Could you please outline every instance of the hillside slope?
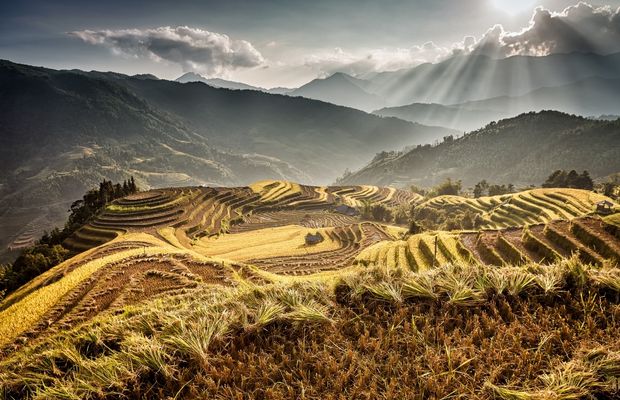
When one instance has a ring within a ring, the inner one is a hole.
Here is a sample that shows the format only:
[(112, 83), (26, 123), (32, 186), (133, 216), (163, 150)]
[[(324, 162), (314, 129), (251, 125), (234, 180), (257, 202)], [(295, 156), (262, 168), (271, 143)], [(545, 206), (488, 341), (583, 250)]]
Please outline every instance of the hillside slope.
[(260, 154), (282, 160), (305, 172), (309, 178), (304, 183), (325, 184), (333, 181), (343, 170), (361, 168), (363, 160), (372, 157), (378, 150), (397, 149), (410, 145), (430, 143), (454, 132), (445, 128), (429, 127), (393, 118), (382, 118), (357, 110), (299, 97), (280, 96), (254, 91), (216, 89), (199, 82), (182, 84), (168, 81), (126, 79), (121, 83), (154, 106), (178, 117), (193, 130), (209, 140), (212, 145), (229, 149), (238, 153)]
[(339, 180), (342, 184), (364, 183), (385, 185), (413, 183), (424, 186), (436, 184), (448, 177), (464, 181), (464, 185), (472, 185), (483, 179), (493, 182), (521, 185), (541, 184), (550, 173), (558, 169), (588, 170), (593, 177), (603, 177), (620, 170), (620, 121), (596, 121), (552, 111), (525, 114), (498, 122), (454, 140), (448, 140), (436, 146), (421, 146), (405, 153), (381, 153), (364, 168)]
[[(242, 184), (264, 177), (307, 179), (307, 175), (284, 162), (263, 156), (243, 156), (216, 149), (207, 140), (190, 129), (177, 118), (158, 110), (107, 75), (89, 74), (76, 71), (57, 71), (1, 62), (0, 67), (0, 207), (3, 211), (0, 221), (0, 244), (3, 248), (21, 231), (28, 228), (29, 222), (37, 220), (34, 236), (63, 222), (69, 204), (103, 179), (122, 180), (133, 174), (142, 187), (199, 184)], [(130, 78), (140, 82), (142, 78)]]

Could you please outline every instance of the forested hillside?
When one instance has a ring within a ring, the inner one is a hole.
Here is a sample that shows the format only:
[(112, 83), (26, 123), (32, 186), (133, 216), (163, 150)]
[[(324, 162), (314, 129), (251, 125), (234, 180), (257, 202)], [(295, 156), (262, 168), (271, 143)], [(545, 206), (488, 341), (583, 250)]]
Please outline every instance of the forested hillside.
[(339, 182), (349, 184), (361, 182), (372, 184), (413, 184), (429, 186), (441, 181), (448, 177), (463, 181), (463, 185), (472, 185), (483, 179), (493, 182), (520, 185), (541, 184), (553, 170), (588, 170), (594, 178), (606, 176), (620, 170), (620, 121), (596, 121), (552, 111), (530, 113), (497, 122), (458, 138), (449, 137), (437, 146), (421, 146), (404, 153), (385, 152), (378, 154), (365, 168), (345, 177)]

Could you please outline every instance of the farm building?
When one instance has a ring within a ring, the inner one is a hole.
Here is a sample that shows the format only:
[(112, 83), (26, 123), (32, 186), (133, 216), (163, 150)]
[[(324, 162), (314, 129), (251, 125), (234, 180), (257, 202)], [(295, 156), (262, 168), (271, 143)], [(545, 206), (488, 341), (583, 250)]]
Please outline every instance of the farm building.
[(360, 215), (359, 211), (355, 208), (347, 205), (340, 205), (336, 207), (335, 207), (334, 211), (338, 213), (350, 216), (356, 216)]
[(600, 214), (606, 215), (614, 213), (613, 212), (613, 208), (614, 204), (606, 200), (596, 203), (596, 212)]
[(318, 233), (313, 234), (309, 233), (305, 236), (305, 241), (306, 245), (315, 245), (319, 243), (323, 242), (324, 238), (323, 238), (322, 234), (317, 232)]

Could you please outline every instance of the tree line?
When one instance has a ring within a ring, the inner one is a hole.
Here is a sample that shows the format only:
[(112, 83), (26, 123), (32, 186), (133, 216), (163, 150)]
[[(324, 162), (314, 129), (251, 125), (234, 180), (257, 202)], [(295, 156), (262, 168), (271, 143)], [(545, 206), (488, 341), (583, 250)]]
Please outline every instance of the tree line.
[(97, 214), (111, 201), (138, 192), (139, 190), (132, 175), (129, 180), (114, 184), (110, 181), (104, 180), (100, 183), (98, 188), (90, 190), (80, 199), (71, 204), (67, 221), (62, 229), (56, 228), (49, 232), (45, 232), (35, 245), (25, 249), (21, 253), (12, 264), (0, 266), (0, 298), (18, 288), (30, 280), (76, 254), (63, 246), (65, 240)]

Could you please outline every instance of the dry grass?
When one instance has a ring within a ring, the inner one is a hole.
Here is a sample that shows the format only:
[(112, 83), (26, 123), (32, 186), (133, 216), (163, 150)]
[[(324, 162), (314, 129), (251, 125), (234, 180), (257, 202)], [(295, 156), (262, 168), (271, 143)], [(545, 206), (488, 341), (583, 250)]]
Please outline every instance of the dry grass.
[(259, 398), (270, 399), (309, 398), (333, 399), (346, 398), (386, 398), (551, 399), (616, 398), (620, 373), (620, 294), (616, 269), (596, 269), (583, 265), (576, 258), (548, 266), (507, 267), (500, 270), (478, 266), (448, 266), (415, 274), (403, 268), (370, 268), (332, 281), (310, 282), (288, 282), (272, 285), (200, 290), (184, 295), (161, 298), (139, 306), (126, 307), (123, 313), (105, 315), (70, 331), (57, 334), (6, 357), (0, 364), (1, 393), (7, 398), (197, 398)]

